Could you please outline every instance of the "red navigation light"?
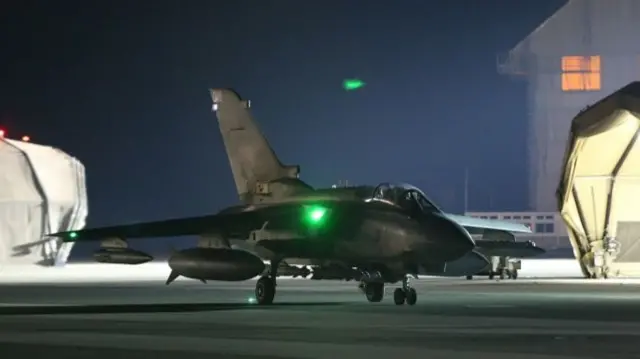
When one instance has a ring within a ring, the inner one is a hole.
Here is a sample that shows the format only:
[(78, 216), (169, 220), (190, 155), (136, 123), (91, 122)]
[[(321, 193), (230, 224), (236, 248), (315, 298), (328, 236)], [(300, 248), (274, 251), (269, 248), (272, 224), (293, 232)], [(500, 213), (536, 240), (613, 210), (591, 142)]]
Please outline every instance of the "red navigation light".
[(5, 131), (2, 129), (0, 129), (0, 137), (4, 137), (5, 135)]
[(30, 137), (25, 135), (25, 136), (22, 137), (22, 141), (27, 142), (31, 141), (30, 140)]

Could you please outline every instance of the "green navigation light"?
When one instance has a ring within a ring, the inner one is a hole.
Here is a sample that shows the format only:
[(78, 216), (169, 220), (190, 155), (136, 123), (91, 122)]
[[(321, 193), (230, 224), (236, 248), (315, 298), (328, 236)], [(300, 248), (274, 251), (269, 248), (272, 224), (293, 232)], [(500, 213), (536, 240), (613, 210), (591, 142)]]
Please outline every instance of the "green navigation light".
[(307, 209), (306, 214), (306, 218), (309, 223), (313, 224), (317, 224), (321, 223), (325, 216), (327, 212), (327, 209), (323, 207), (319, 206), (312, 206)]
[(343, 80), (343, 87), (346, 91), (350, 91), (355, 90), (362, 88), (365, 84), (366, 83), (361, 80), (357, 79), (347, 79)]
[(76, 238), (79, 235), (75, 232), (70, 232), (68, 235), (69, 238), (72, 239)]

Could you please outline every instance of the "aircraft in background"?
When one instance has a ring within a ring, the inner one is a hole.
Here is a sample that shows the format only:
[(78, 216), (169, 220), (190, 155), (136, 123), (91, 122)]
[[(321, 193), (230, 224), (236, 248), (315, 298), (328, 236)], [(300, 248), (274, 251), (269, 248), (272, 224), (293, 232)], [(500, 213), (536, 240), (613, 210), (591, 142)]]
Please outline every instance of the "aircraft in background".
[[(236, 185), (242, 204), (227, 208), (213, 215), (89, 229), (51, 234), (68, 242), (100, 240), (103, 247), (94, 255), (99, 262), (130, 264), (144, 263), (152, 259), (148, 254), (128, 248), (127, 238), (164, 237), (191, 235), (199, 236), (198, 246), (176, 252), (169, 259), (170, 274), (167, 280), (167, 285), (180, 276), (201, 280), (242, 281), (262, 275), (256, 284), (255, 297), (259, 305), (272, 303), (276, 290), (276, 279), (284, 259), (312, 260), (315, 279), (352, 279), (359, 280), (369, 302), (382, 301), (385, 284), (402, 282), (402, 286), (394, 291), (394, 303), (415, 305), (418, 293), (409, 285), (409, 278), (424, 274), (446, 273), (456, 262), (462, 265), (461, 272), (478, 271), (487, 265), (486, 258), (474, 251), (475, 244), (466, 228), (489, 228), (501, 231), (530, 231), (526, 227), (507, 222), (487, 221), (445, 214), (418, 189), (409, 185), (382, 184), (374, 188), (364, 201), (362, 195), (351, 189), (314, 189), (299, 179), (299, 167), (282, 165), (258, 129), (250, 113), (250, 104), (231, 89), (215, 89), (211, 94)], [(256, 252), (232, 248), (233, 241), (248, 243)], [(270, 265), (266, 269), (263, 259), (269, 259)]]

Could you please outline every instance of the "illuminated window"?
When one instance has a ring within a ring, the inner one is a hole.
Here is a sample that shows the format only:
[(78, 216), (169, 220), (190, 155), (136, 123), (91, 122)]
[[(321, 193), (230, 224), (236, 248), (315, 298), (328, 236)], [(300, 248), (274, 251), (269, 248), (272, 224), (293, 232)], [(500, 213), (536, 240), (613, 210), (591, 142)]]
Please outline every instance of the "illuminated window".
[(600, 56), (564, 56), (562, 59), (562, 91), (596, 91), (601, 89), (601, 63)]

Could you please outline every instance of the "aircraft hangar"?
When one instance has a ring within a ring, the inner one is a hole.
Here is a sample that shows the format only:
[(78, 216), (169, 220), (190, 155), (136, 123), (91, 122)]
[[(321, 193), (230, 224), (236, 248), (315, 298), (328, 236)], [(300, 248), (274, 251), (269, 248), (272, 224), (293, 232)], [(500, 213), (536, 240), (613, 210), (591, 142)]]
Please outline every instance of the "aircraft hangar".
[(635, 37), (640, 31), (640, 1), (634, 0), (603, 1), (599, 0), (570, 0), (563, 3), (558, 1), (560, 8), (505, 54), (498, 56), (498, 72), (519, 79), (526, 80), (528, 115), (527, 119), (529, 186), (529, 209), (538, 212), (557, 211), (555, 191), (561, 172), (567, 134), (570, 129), (571, 119), (586, 107), (598, 101), (634, 80), (640, 80), (640, 44)]
[(568, 229), (575, 256), (579, 259), (583, 273), (586, 277), (640, 276), (640, 160), (640, 145), (637, 141), (640, 131), (640, 82), (633, 82), (578, 114), (573, 120), (566, 150), (562, 176), (557, 192), (558, 206)]
[(84, 166), (81, 162), (58, 149), (23, 141), (14, 140), (0, 136), (0, 276), (2, 268), (14, 265), (32, 265), (51, 266), (65, 264), (72, 248), (72, 243), (63, 243), (56, 239), (49, 239), (44, 234), (83, 228), (88, 213)]
[[(631, 81), (640, 80), (640, 44), (634, 37), (640, 30), (640, 0), (617, 0), (613, 2), (597, 0), (567, 0), (556, 12), (505, 54), (498, 57), (498, 72), (525, 79), (527, 83), (528, 109), (528, 130), (529, 208), (538, 212), (560, 210), (567, 225), (574, 252), (586, 277), (630, 276), (640, 275), (640, 250), (635, 250), (633, 215), (627, 207), (635, 198), (633, 172), (622, 163), (618, 169), (613, 162), (620, 157), (630, 138), (624, 137), (628, 130), (633, 132), (636, 95), (631, 94), (633, 87), (616, 92)], [(561, 198), (555, 197), (560, 177), (562, 181), (560, 186)], [(632, 145), (628, 164), (633, 162), (634, 150)], [(572, 134), (568, 144), (567, 133)], [(565, 164), (575, 167), (565, 169)]]

